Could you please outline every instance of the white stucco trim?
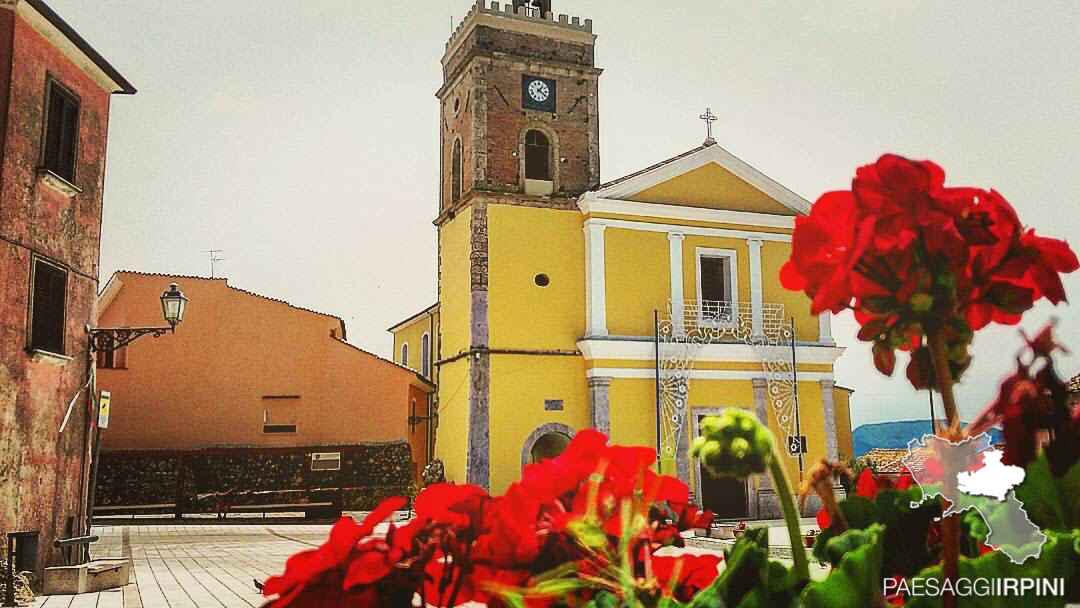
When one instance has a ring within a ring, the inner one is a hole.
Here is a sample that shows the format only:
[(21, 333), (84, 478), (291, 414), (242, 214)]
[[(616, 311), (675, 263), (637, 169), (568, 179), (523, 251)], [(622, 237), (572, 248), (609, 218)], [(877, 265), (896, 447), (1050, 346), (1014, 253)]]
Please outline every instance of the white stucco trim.
[(755, 336), (763, 336), (763, 294), (761, 249), (764, 241), (758, 237), (747, 238), (749, 255), (751, 304), (752, 318), (752, 331)]
[[(734, 324), (739, 310), (739, 284), (738, 280), (739, 270), (738, 255), (736, 250), (704, 247), (695, 247), (696, 287), (695, 295), (698, 302), (697, 313), (697, 321), (698, 325), (723, 326), (730, 326)], [(731, 323), (724, 323), (716, 321), (711, 321), (703, 317), (702, 269), (701, 264), (702, 258), (723, 258), (728, 260), (728, 301), (731, 305), (732, 317)]]
[[(704, 370), (694, 369), (688, 371), (689, 378), (693, 380), (748, 380), (765, 377), (761, 370)], [(637, 378), (655, 378), (655, 370), (651, 368), (595, 368), (586, 370), (586, 377)], [(799, 371), (798, 376), (799, 382), (810, 381), (819, 382), (823, 380), (833, 380), (833, 372), (807, 372)]]
[[(598, 359), (655, 360), (655, 347), (651, 336), (632, 339), (584, 339), (577, 342), (577, 346), (586, 360)], [(713, 362), (760, 362), (760, 355), (753, 346), (743, 343), (702, 344), (694, 361)], [(796, 348), (796, 359), (799, 363), (816, 364), (834, 364), (846, 348), (833, 345), (821, 345), (799, 344)], [(789, 346), (779, 347), (787, 350)], [(805, 373), (800, 371), (799, 377)]]
[(684, 334), (684, 313), (685, 309), (683, 275), (683, 242), (686, 236), (680, 232), (668, 232), (669, 246), (670, 284), (670, 315), (674, 333), (678, 335)]
[(586, 258), (586, 336), (604, 336), (608, 334), (606, 324), (606, 270), (604, 232), (607, 225), (605, 221), (590, 219), (584, 222)]
[[(718, 237), (744, 240), (748, 238), (759, 238), (764, 241), (790, 243), (792, 235), (786, 234), (764, 233), (752, 230), (744, 230), (698, 227), (614, 219), (603, 219), (604, 224), (609, 227), (631, 230), (661, 232), (671, 232), (674, 228), (686, 235)], [(591, 219), (587, 221), (600, 221)]]
[(826, 344), (835, 344), (835, 341), (832, 335), (831, 322), (832, 314), (828, 311), (824, 311), (818, 316), (819, 324), (819, 341)]
[(811, 205), (808, 201), (767, 176), (718, 145), (710, 145), (690, 154), (663, 164), (651, 170), (618, 182), (596, 191), (595, 195), (600, 198), (625, 199), (647, 189), (710, 163), (717, 164), (760, 191), (800, 215), (808, 213)]
[(795, 216), (788, 216), (754, 212), (736, 211), (669, 204), (648, 203), (600, 197), (593, 192), (587, 192), (579, 198), (578, 207), (585, 214), (600, 213), (650, 217), (683, 221), (693, 221), (793, 229)]

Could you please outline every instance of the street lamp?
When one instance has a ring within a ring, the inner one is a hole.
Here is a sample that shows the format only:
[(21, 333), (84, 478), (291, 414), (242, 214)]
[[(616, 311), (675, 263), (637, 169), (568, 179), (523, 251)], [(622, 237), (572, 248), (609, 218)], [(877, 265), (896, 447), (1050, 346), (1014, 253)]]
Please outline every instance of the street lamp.
[(175, 326), (182, 321), (188, 300), (178, 288), (176, 283), (171, 283), (169, 289), (163, 293), (160, 299), (161, 301), (164, 317), (175, 332)]
[[(188, 299), (178, 288), (177, 283), (171, 283), (168, 289), (160, 297), (162, 312), (165, 320), (169, 325), (165, 327), (110, 327), (88, 328), (89, 339), (88, 364), (87, 372), (89, 376), (93, 371), (94, 362), (93, 354), (100, 352), (112, 352), (127, 346), (140, 337), (146, 335), (152, 335), (155, 339), (167, 333), (175, 333), (175, 328), (183, 319)], [(90, 538), (98, 464), (100, 455), (101, 415), (99, 412), (98, 424), (91, 438), (93, 445), (93, 454), (89, 475), (88, 494), (86, 498), (86, 538)], [(97, 400), (94, 394), (95, 404)]]
[(188, 299), (178, 288), (177, 283), (172, 283), (167, 291), (163, 293), (160, 299), (164, 318), (169, 325), (168, 327), (128, 327), (106, 328), (90, 328), (90, 352), (110, 352), (126, 346), (143, 335), (152, 335), (155, 339), (169, 332), (174, 333), (176, 325), (180, 323), (183, 319)]

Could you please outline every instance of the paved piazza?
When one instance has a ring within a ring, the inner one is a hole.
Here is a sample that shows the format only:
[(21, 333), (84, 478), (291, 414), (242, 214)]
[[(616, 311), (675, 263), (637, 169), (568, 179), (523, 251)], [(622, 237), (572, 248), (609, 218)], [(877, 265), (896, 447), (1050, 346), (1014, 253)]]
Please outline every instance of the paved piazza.
[(102, 539), (90, 547), (94, 558), (131, 556), (133, 560), (132, 582), (126, 588), (74, 596), (39, 596), (31, 606), (49, 608), (177, 608), (258, 607), (264, 600), (254, 587), (253, 580), (264, 581), (269, 575), (280, 573), (288, 556), (300, 550), (321, 544), (328, 534), (330, 525), (237, 523), (225, 525), (212, 524), (107, 526), (93, 529)]
[[(101, 540), (91, 546), (92, 557), (99, 558), (130, 556), (133, 561), (132, 583), (121, 589), (73, 596), (39, 596), (31, 606), (49, 608), (239, 608), (262, 606), (264, 600), (252, 582), (281, 572), (288, 556), (326, 541), (330, 524), (281, 523), (271, 520), (263, 522), (253, 517), (249, 521), (226, 524), (200, 523), (145, 525), (133, 520), (131, 524), (94, 527)], [(688, 537), (688, 548), (681, 550), (664, 550), (670, 553), (688, 552), (693, 553), (718, 552), (731, 542)], [(770, 545), (783, 548), (786, 544), (786, 532), (781, 521), (760, 522), (770, 526)], [(823, 578), (828, 569), (812, 563), (812, 575), (817, 579)], [(376, 534), (385, 534), (387, 523), (376, 527)], [(812, 528), (811, 520), (803, 520), (803, 529)], [(400, 511), (394, 518), (402, 521), (406, 514)], [(359, 519), (364, 513), (350, 513)], [(785, 562), (791, 561), (781, 556), (774, 556)]]

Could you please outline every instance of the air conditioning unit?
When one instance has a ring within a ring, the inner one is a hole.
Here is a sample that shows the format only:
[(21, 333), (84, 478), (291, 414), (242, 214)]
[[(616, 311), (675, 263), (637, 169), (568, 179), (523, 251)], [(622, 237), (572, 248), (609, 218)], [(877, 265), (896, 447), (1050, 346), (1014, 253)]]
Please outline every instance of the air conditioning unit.
[(328, 452), (324, 453), (311, 453), (311, 471), (333, 471), (340, 470), (341, 466), (341, 452)]

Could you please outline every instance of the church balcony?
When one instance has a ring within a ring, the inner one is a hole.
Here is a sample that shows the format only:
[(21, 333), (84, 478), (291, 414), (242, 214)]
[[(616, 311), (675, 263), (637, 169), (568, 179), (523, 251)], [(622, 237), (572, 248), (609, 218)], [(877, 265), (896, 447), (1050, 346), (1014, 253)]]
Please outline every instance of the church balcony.
[[(629, 370), (630, 361), (656, 361), (657, 345), (694, 344), (695, 359), (704, 362), (761, 362), (763, 358), (783, 355), (785, 359), (790, 358), (792, 343), (791, 324), (785, 317), (785, 304), (764, 302), (757, 309), (750, 303), (710, 300), (685, 300), (679, 305), (668, 304), (668, 310), (658, 315), (656, 335), (633, 336), (627, 335), (593, 335), (585, 337), (576, 343), (585, 360), (603, 360), (602, 367), (589, 368), (587, 376), (652, 377), (655, 370), (641, 368), (639, 363)], [(845, 350), (831, 341), (813, 341), (795, 340), (795, 359), (802, 364), (833, 364)], [(831, 379), (831, 372), (800, 373), (802, 379)], [(733, 377), (742, 374), (748, 378), (759, 376), (760, 372), (728, 372)], [(618, 360), (626, 360), (627, 364), (618, 364)]]

